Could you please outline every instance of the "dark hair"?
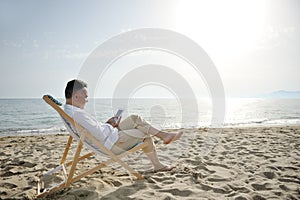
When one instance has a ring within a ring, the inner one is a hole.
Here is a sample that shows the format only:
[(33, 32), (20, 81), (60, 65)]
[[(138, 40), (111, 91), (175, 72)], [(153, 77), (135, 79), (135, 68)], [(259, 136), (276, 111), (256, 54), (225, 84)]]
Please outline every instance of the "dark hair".
[(77, 91), (85, 87), (87, 87), (87, 83), (86, 83), (83, 81), (77, 79), (73, 79), (75, 80), (72, 80), (68, 82), (66, 87), (65, 90), (65, 98), (67, 99), (72, 97), (73, 92)]

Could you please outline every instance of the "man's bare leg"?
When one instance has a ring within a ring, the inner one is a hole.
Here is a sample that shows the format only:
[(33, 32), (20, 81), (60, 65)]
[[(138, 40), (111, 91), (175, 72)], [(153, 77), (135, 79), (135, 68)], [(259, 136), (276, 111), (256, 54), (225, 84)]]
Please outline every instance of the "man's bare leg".
[(171, 166), (165, 165), (160, 162), (158, 158), (156, 150), (153, 151), (149, 153), (146, 153), (147, 157), (149, 158), (152, 163), (154, 168), (153, 170), (154, 172), (165, 171), (169, 171), (173, 169), (173, 167)]
[(172, 142), (177, 140), (182, 136), (183, 132), (181, 131), (174, 133), (170, 133), (162, 131), (160, 131), (152, 127), (150, 127), (148, 133), (152, 135), (154, 135), (162, 140), (163, 140), (164, 144), (170, 144)]

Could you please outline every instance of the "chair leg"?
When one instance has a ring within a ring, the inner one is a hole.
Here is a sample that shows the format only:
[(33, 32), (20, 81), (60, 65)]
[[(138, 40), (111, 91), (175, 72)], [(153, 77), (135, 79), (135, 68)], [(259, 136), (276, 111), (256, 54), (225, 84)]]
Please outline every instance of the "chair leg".
[(83, 146), (83, 142), (85, 138), (85, 134), (83, 134), (78, 142), (78, 146), (74, 157), (73, 161), (68, 177), (66, 184), (66, 187), (69, 187), (72, 182), (72, 179), (76, 168), (77, 162), (78, 164), (80, 154)]
[(61, 160), (60, 164), (64, 164), (66, 160), (67, 155), (70, 147), (73, 140), (73, 137), (70, 135), (67, 143), (65, 149), (63, 156)]

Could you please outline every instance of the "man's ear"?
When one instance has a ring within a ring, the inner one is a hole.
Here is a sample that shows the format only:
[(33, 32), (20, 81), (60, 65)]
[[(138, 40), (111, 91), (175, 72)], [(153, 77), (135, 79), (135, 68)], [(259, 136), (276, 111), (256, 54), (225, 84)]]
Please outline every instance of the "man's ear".
[(77, 91), (72, 93), (74, 94), (72, 95), (74, 99), (78, 99), (78, 95)]

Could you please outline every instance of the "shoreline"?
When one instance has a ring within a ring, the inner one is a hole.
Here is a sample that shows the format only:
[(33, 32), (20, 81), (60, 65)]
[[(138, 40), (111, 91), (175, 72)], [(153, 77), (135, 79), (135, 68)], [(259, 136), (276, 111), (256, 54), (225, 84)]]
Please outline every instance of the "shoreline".
[[(15, 137), (13, 136), (20, 137), (34, 136), (53, 135), (62, 135), (66, 134), (67, 135), (69, 134), (67, 130), (63, 128), (60, 128), (60, 131), (56, 130), (49, 132), (46, 131), (38, 132), (38, 130), (32, 130), (31, 129), (32, 133), (24, 133), (6, 134), (0, 135), (0, 138), (7, 137)], [(282, 127), (300, 127), (300, 124), (264, 124), (250, 125), (246, 124), (248, 125), (240, 125), (224, 126), (216, 128), (219, 129), (245, 128), (264, 128), (277, 127), (275, 128)], [(164, 128), (161, 130), (167, 130), (165, 131), (172, 130), (182, 130), (201, 129), (214, 129), (214, 128), (207, 126), (200, 126), (198, 127), (194, 127), (174, 128)], [(18, 130), (14, 130), (10, 132), (18, 132)]]
[[(132, 181), (128, 173), (117, 165), (107, 167), (75, 183), (68, 189), (47, 197), (46, 199), (68, 199), (72, 198), (83, 199), (114, 199), (118, 198), (159, 199), (225, 199), (296, 199), (300, 197), (300, 125), (288, 126), (236, 127), (221, 127), (222, 132), (216, 137), (210, 137), (208, 128), (181, 129), (185, 132), (182, 139), (169, 145), (164, 145), (160, 142), (157, 143), (157, 149), (160, 159), (167, 164), (176, 165), (172, 171), (155, 173), (150, 172), (151, 164), (142, 153), (137, 153), (124, 160), (133, 168), (145, 175), (145, 181)], [(68, 133), (63, 134), (48, 134), (28, 136), (8, 136), (0, 137), (0, 146), (2, 150), (0, 154), (1, 163), (0, 186), (0, 199), (34, 199), (36, 191), (36, 183), (34, 178), (38, 173), (47, 171), (58, 165), (68, 138)], [(85, 168), (96, 164), (97, 160), (89, 159), (78, 167)], [(71, 147), (71, 151), (75, 150), (74, 143)]]

